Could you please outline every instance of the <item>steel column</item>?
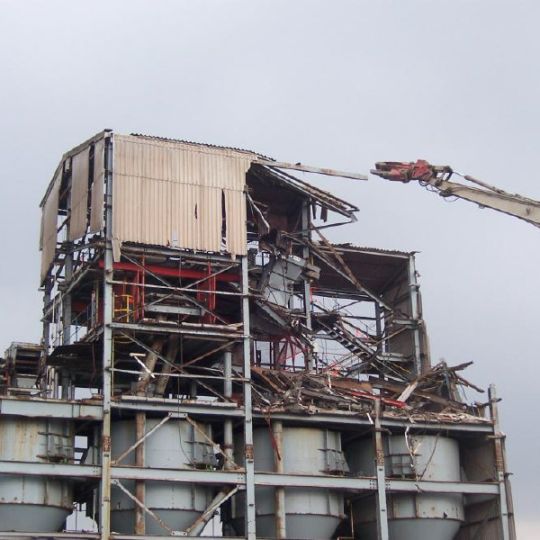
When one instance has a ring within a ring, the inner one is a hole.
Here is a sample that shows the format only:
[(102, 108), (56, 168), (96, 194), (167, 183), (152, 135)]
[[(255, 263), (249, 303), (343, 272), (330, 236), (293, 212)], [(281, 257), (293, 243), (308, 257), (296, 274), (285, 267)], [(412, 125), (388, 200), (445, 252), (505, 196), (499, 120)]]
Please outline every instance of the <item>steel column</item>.
[(493, 434), (495, 458), (495, 464), (499, 486), (499, 496), (500, 518), (502, 533), (502, 540), (510, 540), (510, 528), (507, 496), (506, 487), (506, 474), (503, 449), (503, 440), (505, 436), (500, 430), (499, 418), (497, 404), (498, 400), (496, 394), (496, 390), (494, 385), (490, 385), (488, 391), (491, 417), (493, 424)]
[[(275, 520), (276, 538), (280, 540), (287, 538), (286, 529), (285, 495), (285, 489), (280, 486), (275, 488)], [(274, 449), (275, 469), (276, 473), (280, 474), (284, 474), (283, 445), (283, 425), (281, 421), (276, 421), (272, 423), (273, 436), (275, 445)]]
[[(68, 345), (71, 343), (72, 304), (71, 299), (71, 293), (61, 293), (62, 317), (62, 345)], [(60, 372), (61, 398), (65, 400), (74, 398), (71, 394), (71, 383), (68, 371), (64, 367)], [(65, 242), (67, 250), (64, 261), (64, 277), (67, 282), (72, 281), (73, 271), (73, 254), (71, 250), (71, 242)], [(71, 210), (71, 201), (72, 187), (71, 185), (69, 201), (69, 219), (66, 226), (66, 238), (69, 238), (70, 232)]]
[(409, 287), (411, 303), (411, 318), (414, 322), (414, 329), (412, 329), (414, 353), (414, 362), (415, 374), (418, 375), (422, 374), (423, 368), (420, 331), (419, 326), (419, 320), (420, 316), (418, 292), (419, 286), (416, 278), (415, 259), (413, 253), (409, 257), (408, 265), (409, 281)]
[(105, 140), (105, 247), (103, 285), (103, 354), (102, 425), (101, 456), (100, 515), (100, 531), (102, 540), (110, 540), (111, 471), (111, 417), (112, 373), (114, 349), (113, 332), (112, 327), (114, 303), (112, 280), (113, 276), (112, 218), (113, 154), (112, 136), (110, 134)]
[(376, 506), (377, 514), (377, 536), (378, 540), (388, 540), (389, 536), (387, 511), (386, 490), (385, 465), (384, 450), (380, 418), (381, 412), (381, 401), (376, 399), (375, 404), (374, 442), (375, 448), (375, 459), (377, 486)]
[[(308, 278), (304, 277), (303, 280), (303, 294), (305, 318), (305, 325), (310, 334), (311, 348), (308, 353), (308, 357), (305, 360), (305, 367), (307, 371), (313, 371), (316, 367), (314, 361), (313, 336), (311, 335), (312, 325), (311, 309), (312, 309), (311, 287)], [(302, 205), (301, 223), (304, 239), (302, 251), (302, 256), (304, 260), (309, 261), (310, 255), (310, 251), (308, 244), (311, 239), (310, 220), (310, 209), (309, 202), (307, 202)]]
[(244, 432), (245, 454), (244, 464), (245, 472), (245, 482), (246, 486), (245, 493), (245, 532), (248, 540), (256, 540), (255, 487), (254, 454), (253, 443), (253, 431), (251, 381), (251, 341), (250, 328), (248, 262), (248, 257), (243, 255), (241, 264), (242, 272), (242, 307), (243, 329), (243, 374), (244, 380), (243, 384), (244, 404)]
[(47, 317), (46, 310), (51, 300), (51, 292), (53, 285), (50, 276), (47, 276), (44, 283), (43, 306), (43, 323), (42, 340), (43, 350), (40, 357), (39, 374), (41, 378), (39, 381), (39, 385), (42, 397), (53, 397), (49, 395), (48, 380), (49, 374), (46, 365), (46, 359), (49, 352), (50, 340), (50, 324)]

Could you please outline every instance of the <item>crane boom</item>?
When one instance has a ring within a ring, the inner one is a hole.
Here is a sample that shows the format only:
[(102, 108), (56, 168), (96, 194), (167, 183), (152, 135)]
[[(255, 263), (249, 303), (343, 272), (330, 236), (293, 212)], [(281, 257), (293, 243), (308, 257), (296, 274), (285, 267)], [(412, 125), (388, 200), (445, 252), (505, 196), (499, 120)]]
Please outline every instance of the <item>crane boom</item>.
[(371, 173), (385, 179), (405, 183), (415, 180), (425, 186), (431, 186), (443, 197), (453, 196), (473, 202), (482, 207), (486, 207), (518, 218), (540, 228), (540, 202), (517, 194), (512, 194), (466, 175), (462, 178), (476, 185), (474, 187), (450, 181), (451, 176), (457, 173), (448, 166), (435, 166), (422, 159), (411, 163), (397, 162), (377, 162)]

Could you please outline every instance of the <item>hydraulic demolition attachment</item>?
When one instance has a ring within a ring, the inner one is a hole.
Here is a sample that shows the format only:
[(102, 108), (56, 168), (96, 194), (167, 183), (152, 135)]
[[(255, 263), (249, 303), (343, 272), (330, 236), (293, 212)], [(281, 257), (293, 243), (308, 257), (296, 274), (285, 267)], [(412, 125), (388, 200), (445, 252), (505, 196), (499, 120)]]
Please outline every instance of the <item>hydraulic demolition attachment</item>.
[[(418, 181), (422, 186), (430, 187), (444, 197), (458, 197), (475, 203), (482, 207), (486, 207), (516, 217), (534, 225), (540, 228), (540, 202), (517, 194), (512, 194), (467, 175), (461, 175), (448, 166), (435, 166), (422, 159), (415, 162), (377, 162), (371, 173), (385, 179), (407, 183), (413, 180)], [(449, 181), (453, 175), (461, 176), (465, 180), (473, 184), (475, 187)]]

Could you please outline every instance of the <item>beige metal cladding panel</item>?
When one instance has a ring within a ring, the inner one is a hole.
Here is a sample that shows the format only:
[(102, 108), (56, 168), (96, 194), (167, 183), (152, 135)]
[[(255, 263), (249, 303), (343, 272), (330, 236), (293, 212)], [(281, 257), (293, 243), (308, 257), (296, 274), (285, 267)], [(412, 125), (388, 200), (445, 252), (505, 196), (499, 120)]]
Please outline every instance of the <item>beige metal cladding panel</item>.
[(227, 240), (226, 250), (232, 254), (245, 254), (247, 249), (246, 242), (246, 208), (245, 195), (243, 192), (231, 191), (224, 191), (225, 197), (226, 227), (226, 242)]
[(140, 207), (141, 212), (139, 238), (142, 243), (149, 244), (163, 245), (164, 240), (166, 245), (169, 243), (171, 214), (170, 210), (171, 206), (171, 183), (163, 181), (150, 179), (142, 179), (141, 186), (142, 203)]
[(199, 193), (200, 205), (197, 216), (198, 226), (198, 249), (219, 252), (221, 249), (222, 209), (222, 193), (221, 189), (212, 187), (202, 187), (198, 187)]
[(221, 245), (221, 190), (197, 186), (174, 183), (170, 183), (171, 189), (171, 195), (170, 215), (171, 219), (170, 228), (171, 233), (169, 240), (170, 245), (209, 251), (220, 251)]
[(117, 175), (114, 179), (113, 186), (113, 239), (121, 241), (129, 241), (142, 242), (141, 212), (142, 204), (142, 190), (143, 178), (129, 177)]
[(50, 192), (43, 205), (42, 212), (41, 245), (41, 283), (42, 283), (53, 261), (55, 256), (57, 236), (57, 222), (59, 198), (59, 194), (61, 179), (61, 166), (56, 175)]
[(74, 240), (81, 237), (85, 234), (87, 227), (88, 184), (89, 174), (89, 155), (90, 147), (72, 157), (72, 174), (71, 185), (70, 208), (69, 240)]
[(221, 251), (222, 207), (222, 192), (230, 209), (227, 213), (227, 250), (233, 254), (246, 254), (245, 200), (244, 196), (245, 174), (251, 163), (251, 156), (237, 152), (169, 141), (146, 140), (138, 137), (117, 135), (114, 139), (114, 192), (113, 196), (114, 236), (118, 241), (129, 241), (166, 246), (170, 245), (204, 251)]
[(91, 199), (90, 232), (95, 233), (101, 231), (103, 228), (104, 202), (104, 151), (105, 147), (103, 138), (102, 140), (97, 141), (94, 148), (94, 160), (93, 181), (91, 191)]

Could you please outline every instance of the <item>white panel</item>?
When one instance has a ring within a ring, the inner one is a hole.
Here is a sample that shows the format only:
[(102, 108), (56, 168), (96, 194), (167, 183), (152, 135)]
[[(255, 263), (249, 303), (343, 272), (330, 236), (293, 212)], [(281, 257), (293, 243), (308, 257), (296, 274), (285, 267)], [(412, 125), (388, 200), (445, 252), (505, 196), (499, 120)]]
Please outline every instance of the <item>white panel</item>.
[(87, 226), (88, 185), (89, 175), (89, 148), (86, 149), (72, 157), (72, 174), (71, 185), (70, 208), (69, 240), (74, 240), (81, 237), (85, 234)]

